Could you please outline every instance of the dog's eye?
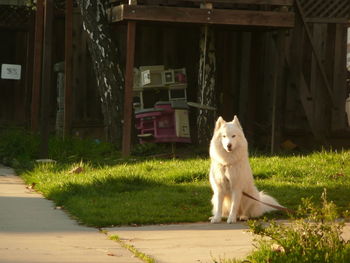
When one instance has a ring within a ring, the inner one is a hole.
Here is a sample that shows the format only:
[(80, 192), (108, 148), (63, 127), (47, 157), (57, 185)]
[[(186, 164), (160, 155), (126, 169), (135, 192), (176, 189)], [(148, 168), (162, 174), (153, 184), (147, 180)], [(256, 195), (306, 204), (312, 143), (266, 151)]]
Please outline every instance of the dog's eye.
[(222, 135), (223, 138), (226, 138), (226, 135)]
[(236, 137), (236, 135), (232, 135), (232, 138)]

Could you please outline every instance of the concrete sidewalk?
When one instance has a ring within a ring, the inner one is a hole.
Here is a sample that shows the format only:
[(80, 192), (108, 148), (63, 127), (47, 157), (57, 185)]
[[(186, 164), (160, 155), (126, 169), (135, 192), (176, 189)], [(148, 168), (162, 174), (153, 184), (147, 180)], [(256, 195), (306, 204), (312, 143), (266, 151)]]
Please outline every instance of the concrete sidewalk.
[[(39, 194), (26, 188), (20, 177), (16, 176), (12, 169), (0, 165), (0, 263), (51, 263), (55, 262), (66, 263), (84, 263), (93, 262), (97, 263), (112, 262), (132, 263), (141, 262), (128, 251), (115, 242), (107, 239), (106, 235), (102, 234), (96, 229), (78, 225), (74, 220), (70, 219), (64, 211), (55, 209), (54, 203), (45, 199)], [(194, 224), (186, 224), (134, 227), (105, 228), (111, 234), (117, 234), (124, 243), (132, 245), (139, 251), (154, 258), (157, 263), (168, 263), (213, 262), (213, 258), (217, 259), (225, 257), (243, 257), (250, 251), (252, 238), (251, 234), (247, 233), (245, 224), (235, 224), (229, 225), (225, 223), (219, 224), (198, 223)]]
[(108, 234), (117, 234), (123, 242), (132, 245), (140, 251), (154, 258), (157, 263), (213, 263), (215, 259), (244, 258), (252, 248), (252, 234), (247, 231), (247, 227), (244, 223), (231, 224), (223, 223), (219, 224), (201, 223), (196, 223), (192, 224), (183, 224), (133, 227), (125, 227), (107, 228)]
[(102, 234), (96, 229), (78, 225), (74, 220), (70, 219), (64, 211), (60, 210), (56, 210), (53, 203), (45, 199), (40, 195), (27, 189), (21, 179), (9, 168), (0, 165), (0, 263), (51, 263), (55, 262), (64, 263), (86, 263), (91, 262), (98, 263), (137, 263), (142, 262), (127, 250), (123, 248), (117, 243), (107, 239), (106, 235)]

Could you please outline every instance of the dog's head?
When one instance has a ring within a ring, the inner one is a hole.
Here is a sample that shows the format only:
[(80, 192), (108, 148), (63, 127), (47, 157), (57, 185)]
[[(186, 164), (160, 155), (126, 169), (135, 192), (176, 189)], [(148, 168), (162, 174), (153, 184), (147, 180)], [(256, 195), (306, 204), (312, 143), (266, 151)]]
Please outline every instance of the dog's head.
[(221, 117), (220, 116), (216, 122), (214, 133), (214, 137), (215, 136), (217, 140), (221, 142), (223, 148), (228, 152), (232, 152), (239, 145), (243, 142), (246, 142), (244, 135), (243, 130), (237, 117), (238, 116), (234, 116), (234, 118), (231, 122), (227, 122)]

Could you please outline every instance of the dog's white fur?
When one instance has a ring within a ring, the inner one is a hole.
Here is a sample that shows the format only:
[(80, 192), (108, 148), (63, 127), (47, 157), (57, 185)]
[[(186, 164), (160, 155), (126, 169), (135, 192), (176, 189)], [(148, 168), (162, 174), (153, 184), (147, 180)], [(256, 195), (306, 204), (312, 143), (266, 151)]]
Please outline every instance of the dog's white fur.
[(241, 220), (247, 220), (248, 218), (261, 216), (264, 213), (275, 209), (242, 195), (242, 191), (264, 202), (275, 205), (279, 205), (275, 199), (263, 193), (258, 191), (255, 185), (248, 157), (248, 144), (237, 116), (234, 116), (233, 121), (227, 122), (220, 116), (216, 123), (213, 136), (210, 145), (210, 156), (211, 160), (210, 175), (210, 181), (213, 192), (212, 202), (213, 206), (213, 215), (211, 219), (212, 224), (220, 222), (222, 217), (227, 217), (227, 223), (236, 223), (237, 217)]

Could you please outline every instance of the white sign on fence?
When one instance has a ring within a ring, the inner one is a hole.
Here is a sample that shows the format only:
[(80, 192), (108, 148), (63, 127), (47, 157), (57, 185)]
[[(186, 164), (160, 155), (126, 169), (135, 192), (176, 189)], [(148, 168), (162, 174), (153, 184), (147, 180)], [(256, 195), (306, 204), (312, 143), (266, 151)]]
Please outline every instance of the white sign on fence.
[(21, 78), (21, 65), (9, 64), (2, 64), (1, 69), (1, 79), (7, 79), (20, 80)]

